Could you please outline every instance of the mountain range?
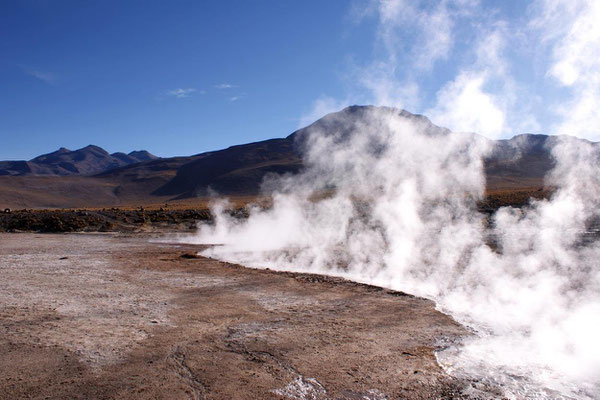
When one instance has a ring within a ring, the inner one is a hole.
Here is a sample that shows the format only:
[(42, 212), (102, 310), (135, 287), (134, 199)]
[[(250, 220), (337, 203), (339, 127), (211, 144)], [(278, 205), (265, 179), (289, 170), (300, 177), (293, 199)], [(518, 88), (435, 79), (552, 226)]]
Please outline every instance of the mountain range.
[(146, 151), (133, 151), (128, 154), (120, 152), (110, 154), (105, 150), (97, 146), (91, 145), (73, 151), (63, 147), (54, 152), (38, 156), (31, 160), (27, 161), (0, 161), (0, 175), (55, 175), (59, 176), (72, 175), (91, 175), (99, 173), (119, 167), (156, 159), (157, 157)]
[[(27, 161), (0, 161), (0, 206), (37, 208), (84, 207), (144, 204), (197, 198), (215, 193), (227, 195), (253, 195), (258, 193), (264, 177), (268, 174), (296, 173), (303, 168), (302, 155), (306, 139), (312, 131), (327, 134), (334, 132), (342, 137), (364, 122), (366, 113), (375, 106), (350, 106), (338, 112), (329, 114), (310, 125), (294, 132), (287, 137), (234, 146), (221, 150), (181, 157), (159, 158), (145, 151), (110, 154), (101, 148), (92, 145), (73, 151), (63, 148)], [(542, 187), (545, 174), (553, 167), (553, 161), (547, 146), (550, 141), (556, 140), (555, 136), (523, 134), (506, 140), (495, 141), (493, 153), (484, 161), (488, 189), (513, 189)], [(449, 130), (435, 125), (423, 116), (392, 108), (379, 107), (382, 112), (395, 113), (416, 123), (431, 134), (452, 134)]]

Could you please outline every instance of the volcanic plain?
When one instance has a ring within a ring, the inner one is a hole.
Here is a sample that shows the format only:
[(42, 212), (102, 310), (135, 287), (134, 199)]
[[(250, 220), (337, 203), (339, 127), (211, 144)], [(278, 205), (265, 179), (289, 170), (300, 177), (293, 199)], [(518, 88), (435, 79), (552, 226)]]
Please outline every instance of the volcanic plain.
[(251, 269), (198, 256), (201, 246), (178, 244), (173, 233), (116, 232), (53, 234), (25, 233), (0, 233), (0, 397), (6, 399), (382, 399), (497, 398), (490, 388), (448, 376), (436, 363), (435, 352), (463, 338), (470, 333), (446, 315), (437, 311), (433, 302), (401, 293), (324, 276)]

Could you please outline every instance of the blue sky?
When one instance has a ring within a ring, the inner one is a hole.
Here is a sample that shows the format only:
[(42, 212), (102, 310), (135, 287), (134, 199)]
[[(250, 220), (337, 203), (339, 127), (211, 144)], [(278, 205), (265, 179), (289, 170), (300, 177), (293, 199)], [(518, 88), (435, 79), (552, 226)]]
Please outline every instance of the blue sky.
[(73, 149), (96, 143), (111, 152), (146, 149), (160, 156), (187, 155), (268, 138), (285, 136), (322, 115), (350, 104), (386, 104), (428, 115), (434, 122), (461, 131), (475, 131), (491, 137), (508, 137), (521, 132), (568, 133), (593, 139), (600, 120), (596, 112), (599, 102), (600, 29), (595, 27), (600, 13), (597, 1), (576, 0), (492, 1), (463, 0), (421, 1), (396, 0), (334, 1), (105, 1), (3, 1), (0, 6), (0, 159), (27, 159), (63, 146)]

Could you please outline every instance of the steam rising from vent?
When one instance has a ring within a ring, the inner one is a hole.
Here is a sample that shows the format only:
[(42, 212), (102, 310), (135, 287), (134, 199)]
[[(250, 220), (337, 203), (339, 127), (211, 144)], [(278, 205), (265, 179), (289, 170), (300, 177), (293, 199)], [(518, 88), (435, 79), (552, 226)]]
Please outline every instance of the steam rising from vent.
[(215, 206), (216, 224), (200, 226), (194, 242), (223, 244), (204, 251), (205, 255), (253, 267), (313, 272), (340, 276), (432, 298), (445, 311), (478, 332), (460, 348), (439, 353), (440, 362), (452, 373), (491, 380), (506, 386), (508, 393), (556, 398), (557, 393), (582, 399), (599, 395), (600, 378), (600, 267), (600, 246), (589, 232), (598, 217), (600, 178), (598, 153), (591, 143), (565, 137), (555, 141), (553, 152), (557, 164), (548, 181), (558, 189), (550, 201), (534, 201), (528, 209), (501, 208), (489, 219), (476, 210), (476, 201), (482, 198), (485, 186), (482, 157), (491, 150), (488, 140), (476, 135), (456, 134), (436, 127), (423, 117), (410, 117), (391, 108), (362, 108), (329, 116), (328, 132), (315, 128), (297, 141), (304, 147), (306, 171), (298, 176), (280, 178), (267, 184), (277, 188), (272, 209), (252, 209), (248, 220), (239, 221), (223, 213), (224, 205)]

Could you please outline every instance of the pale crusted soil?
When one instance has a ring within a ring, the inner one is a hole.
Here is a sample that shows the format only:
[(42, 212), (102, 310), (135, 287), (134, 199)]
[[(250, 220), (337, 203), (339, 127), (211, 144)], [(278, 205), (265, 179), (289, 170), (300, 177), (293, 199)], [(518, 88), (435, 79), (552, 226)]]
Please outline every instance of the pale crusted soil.
[(308, 275), (247, 269), (205, 258), (181, 257), (197, 252), (198, 246), (151, 243), (148, 236), (84, 234), (54, 235), (0, 234), (0, 396), (4, 399), (30, 398), (175, 399), (405, 399), (470, 398), (475, 395), (469, 384), (447, 376), (435, 362), (434, 349), (467, 333), (464, 329), (447, 316), (436, 311), (431, 301), (337, 279)]

